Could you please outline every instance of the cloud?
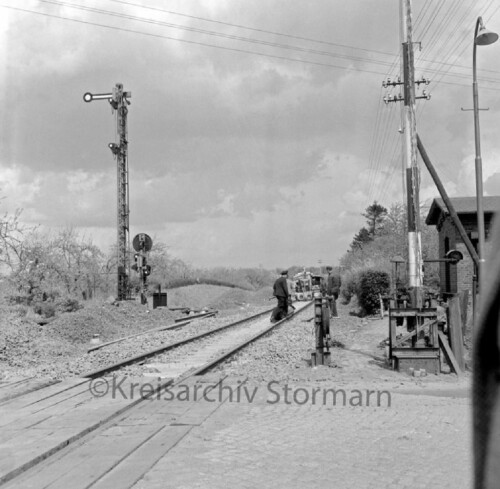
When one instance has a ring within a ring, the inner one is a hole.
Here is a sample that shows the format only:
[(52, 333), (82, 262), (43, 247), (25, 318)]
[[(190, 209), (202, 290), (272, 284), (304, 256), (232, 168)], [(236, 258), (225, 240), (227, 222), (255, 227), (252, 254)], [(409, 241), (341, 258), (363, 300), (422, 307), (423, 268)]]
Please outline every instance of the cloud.
[[(287, 0), (269, 0), (263, 9), (243, 0), (203, 0), (194, 6), (179, 0), (148, 9), (112, 2), (88, 1), (84, 6), (140, 17), (148, 22), (31, 1), (24, 2), (22, 8), (70, 18), (78, 22), (5, 9), (7, 19), (0, 20), (2, 53), (8, 68), (1, 74), (4, 88), (0, 94), (3, 140), (0, 149), (0, 187), (7, 198), (3, 205), (25, 208), (24, 218), (55, 227), (68, 223), (113, 239), (116, 220), (116, 164), (107, 144), (116, 141), (116, 115), (106, 100), (83, 103), (84, 92), (109, 93), (118, 81), (131, 93), (128, 122), (131, 231), (155, 233), (188, 261), (201, 264), (264, 264), (268, 267), (338, 259), (364, 222), (361, 212), (376, 199), (383, 205), (403, 200), (399, 109), (383, 106), (381, 83), (392, 62), (398, 72), (399, 30), (397, 6), (384, 1), (374, 9), (369, 1), (347, 2), (320, 0), (307, 5)], [(459, 111), (470, 100), (470, 86), (432, 85), (433, 99), (418, 104), (416, 127), (450, 195), (474, 193), (474, 138), (471, 114)], [(497, 189), (496, 167), (500, 150), (496, 128), (498, 94), (482, 84), (481, 101), (493, 110), (481, 113), (485, 192)], [(438, 194), (423, 168), (421, 196), (426, 200)], [(495, 61), (493, 50), (481, 50), (481, 67)], [(465, 56), (456, 63), (471, 64)], [(418, 68), (425, 68), (425, 61), (418, 59)], [(187, 27), (183, 30), (157, 22)], [(18, 2), (6, 1), (18, 9)]]
[(56, 226), (73, 225), (77, 227), (82, 226), (113, 226), (116, 221), (116, 183), (114, 174), (84, 172), (80, 170), (63, 173), (57, 172), (39, 172), (35, 174), (26, 168), (18, 167), (4, 169), (0, 168), (0, 190), (6, 196), (5, 205), (7, 211), (11, 212), (16, 208), (23, 208), (23, 219), (32, 224), (43, 224), (49, 226)]
[(498, 172), (492, 175), (485, 181), (484, 186), (485, 193), (489, 195), (500, 195), (500, 173)]
[[(205, 260), (212, 260), (212, 265), (235, 264), (243, 260), (256, 266), (262, 264), (267, 267), (288, 266), (295, 264), (316, 264), (318, 259), (334, 262), (338, 259), (352, 238), (353, 225), (359, 229), (364, 222), (357, 207), (362, 200), (362, 194), (356, 195), (349, 190), (357, 179), (366, 177), (355, 172), (360, 163), (345, 156), (325, 155), (323, 170), (311, 179), (294, 188), (290, 187), (282, 189), (285, 199), (271, 210), (263, 209), (252, 212), (252, 216), (233, 216), (229, 218), (216, 217), (212, 219), (203, 218), (197, 222), (195, 228), (177, 227), (177, 233), (168, 231), (162, 234), (170, 236), (172, 247), (180, 256), (195, 256), (200, 259), (202, 253)], [(194, 233), (190, 240), (187, 235), (190, 229)], [(198, 248), (193, 243), (201, 243)]]

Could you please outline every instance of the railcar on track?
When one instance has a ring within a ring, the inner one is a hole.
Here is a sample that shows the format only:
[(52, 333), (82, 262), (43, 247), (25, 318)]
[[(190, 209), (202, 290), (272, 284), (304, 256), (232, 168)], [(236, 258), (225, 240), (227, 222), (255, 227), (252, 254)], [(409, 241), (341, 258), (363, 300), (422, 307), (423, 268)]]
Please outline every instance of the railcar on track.
[(295, 292), (295, 296), (297, 301), (309, 301), (313, 299), (313, 274), (310, 272), (304, 270), (304, 271), (297, 274), (293, 277)]

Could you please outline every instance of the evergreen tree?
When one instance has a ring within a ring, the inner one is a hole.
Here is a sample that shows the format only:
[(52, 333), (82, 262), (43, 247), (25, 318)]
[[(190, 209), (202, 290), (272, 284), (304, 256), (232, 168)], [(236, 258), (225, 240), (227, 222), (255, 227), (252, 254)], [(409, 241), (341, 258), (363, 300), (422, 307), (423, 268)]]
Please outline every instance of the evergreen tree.
[(357, 250), (362, 249), (365, 244), (370, 242), (373, 238), (369, 231), (364, 227), (360, 229), (360, 230), (354, 237), (352, 242), (350, 246), (352, 250)]
[(362, 216), (366, 218), (368, 226), (368, 230), (372, 238), (383, 230), (386, 219), (388, 214), (388, 210), (383, 206), (374, 201), (372, 205), (368, 206)]

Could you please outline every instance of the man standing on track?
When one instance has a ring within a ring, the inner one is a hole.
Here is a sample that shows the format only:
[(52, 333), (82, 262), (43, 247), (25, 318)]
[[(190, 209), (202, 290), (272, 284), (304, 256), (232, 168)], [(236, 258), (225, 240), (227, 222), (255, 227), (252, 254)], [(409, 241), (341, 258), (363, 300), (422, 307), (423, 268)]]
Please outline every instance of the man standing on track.
[(287, 316), (288, 312), (288, 301), (289, 293), (287, 283), (288, 273), (287, 269), (281, 272), (281, 276), (276, 280), (273, 286), (273, 295), (277, 298), (278, 302), (277, 307), (273, 311), (271, 317), (271, 322), (275, 322), (280, 320)]
[(339, 274), (334, 274), (332, 266), (327, 266), (326, 269), (328, 274), (326, 280), (326, 293), (328, 300), (330, 311), (330, 316), (333, 318), (339, 318), (337, 311), (336, 304), (340, 291), (341, 283), (341, 279)]

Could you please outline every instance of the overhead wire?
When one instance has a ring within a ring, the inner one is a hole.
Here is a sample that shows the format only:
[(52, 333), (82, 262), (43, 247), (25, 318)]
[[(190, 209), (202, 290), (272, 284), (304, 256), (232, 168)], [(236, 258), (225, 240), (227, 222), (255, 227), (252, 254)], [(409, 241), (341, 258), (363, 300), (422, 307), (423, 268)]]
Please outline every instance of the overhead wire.
[[(181, 16), (232, 27), (326, 45), (361, 51), (375, 55), (392, 56), (392, 61), (349, 55), (262, 40), (191, 27), (109, 11), (101, 9), (52, 0), (39, 0), (43, 3), (64, 6), (133, 21), (188, 31), (197, 34), (212, 36), (229, 40), (262, 45), (273, 48), (295, 51), (310, 55), (334, 57), (357, 62), (389, 67), (386, 76), (391, 72), (400, 57), (385, 52), (351, 46), (245, 26), (146, 6), (120, 0), (107, 0), (111, 2)], [(307, 64), (338, 69), (346, 69), (373, 74), (382, 75), (381, 71), (366, 69), (353, 65), (349, 67), (301, 58), (294, 58), (187, 39), (181, 39), (152, 32), (147, 32), (54, 14), (4, 5), (0, 6), (14, 10), (125, 32), (230, 51)], [(395, 154), (398, 138), (396, 129), (390, 130), (394, 110), (384, 111), (379, 99), (374, 132), (371, 139), (369, 159), (370, 163), (369, 180), (371, 197), (385, 154)], [(430, 20), (424, 24), (422, 38), (429, 36), (429, 44), (434, 43), (435, 50), (443, 49), (445, 44), (454, 38), (448, 31), (446, 39), (440, 41), (439, 30), (456, 24), (460, 8), (454, 7), (446, 22), (432, 30), (444, 6), (444, 1), (435, 4), (431, 11), (431, 2), (427, 0), (416, 18), (423, 21), (427, 16)], [(470, 78), (466, 74), (449, 71), (467, 68), (453, 63), (452, 56), (459, 57), (463, 51), (456, 55), (459, 46), (455, 46), (444, 60), (437, 61), (421, 58), (424, 63), (428, 63), (427, 70), (438, 77), (438, 83), (462, 86), (469, 86), (453, 81), (442, 80), (449, 74), (456, 78)], [(486, 83), (499, 84), (500, 79), (486, 77), (482, 77)], [(494, 70), (481, 70), (494, 74), (500, 73)], [(494, 86), (484, 88), (500, 90)], [(492, 5), (494, 0), (490, 0), (488, 7)], [(496, 7), (494, 14), (500, 8)], [(466, 11), (460, 19), (464, 18)]]
[[(467, 18), (475, 4), (469, 5), (462, 11), (463, 3), (451, 5), (447, 11), (444, 2), (435, 4), (433, 10), (429, 10), (430, 3), (426, 2), (416, 19), (425, 19), (428, 12), (430, 21), (424, 26), (423, 32), (427, 33), (426, 43), (434, 48), (433, 53), (426, 52), (426, 56), (420, 58), (421, 66), (428, 66), (422, 70), (427, 76), (432, 75), (436, 78), (431, 81), (433, 87), (437, 85), (434, 81), (447, 85), (468, 86), (458, 82), (461, 78), (470, 80), (470, 67), (458, 64), (455, 61), (461, 56), (464, 50), (463, 45), (467, 46), (467, 39), (463, 39), (458, 28)], [(391, 161), (386, 155), (395, 155), (397, 148), (397, 137), (393, 138), (395, 146), (387, 138), (387, 132), (383, 130), (384, 121), (377, 112), (376, 122), (372, 135), (369, 159), (371, 176), (368, 197), (371, 203), (377, 188), (376, 176), (381, 172), (381, 163), (383, 159)], [(482, 83), (489, 83), (498, 84), (498, 78), (484, 76), (484, 73), (499, 74), (499, 70), (482, 69), (483, 76), (479, 77)], [(385, 179), (384, 184), (378, 190), (378, 198), (392, 187), (392, 179)], [(447, 56), (444, 62), (442, 53), (448, 42), (452, 42), (456, 36), (458, 41), (454, 42), (450, 49), (446, 50)], [(417, 113), (420, 114), (424, 111), (427, 103), (417, 100)], [(487, 13), (494, 0), (490, 0), (482, 6)], [(490, 17), (500, 10), (500, 6), (496, 6)], [(432, 58), (437, 55), (441, 56), (440, 61)], [(453, 80), (445, 79), (446, 76), (453, 77)], [(430, 28), (434, 22), (435, 29)], [(461, 73), (465, 69), (469, 73)], [(484, 86), (484, 88), (496, 88)]]
[(331, 46), (351, 49), (393, 57), (395, 54), (382, 51), (348, 45), (312, 38), (273, 31), (237, 24), (207, 18), (178, 12), (161, 8), (148, 6), (122, 0), (107, 0), (107, 1), (148, 10), (175, 15), (197, 20), (248, 30), (283, 37), (327, 45)]
[[(88, 20), (76, 19), (58, 14), (53, 14), (46, 12), (32, 11), (25, 9), (2, 5), (3, 6), (14, 10), (56, 18), (80, 23), (82, 24), (93, 25), (136, 34), (148, 35), (154, 37), (172, 39), (178, 41), (212, 47), (220, 48), (238, 52), (246, 52), (277, 59), (289, 60), (311, 64), (336, 68), (345, 69), (345, 67), (295, 58), (290, 58), (265, 53), (261, 53), (222, 46), (214, 45), (202, 42), (183, 39), (178, 39), (154, 33), (139, 31), (132, 29), (94, 22)], [(377, 141), (379, 144), (374, 149), (376, 155), (375, 160), (379, 166), (381, 161), (381, 156), (388, 141), (387, 134)], [(385, 111), (383, 114), (384, 118), (381, 120), (380, 127), (384, 128), (386, 134), (389, 130), (390, 125), (387, 122), (390, 117)], [(68, 2), (59, 2), (52, 0), (42, 0), (43, 2), (61, 6), (76, 7)], [(356, 71), (370, 72), (376, 74), (381, 75), (382, 73), (353, 66), (350, 68)], [(96, 13), (103, 13), (101, 9), (93, 9), (87, 7), (82, 9)], [(138, 20), (144, 23), (144, 19), (137, 18), (133, 16), (125, 16), (131, 20)], [(359, 59), (368, 63), (374, 61), (369, 59)], [(273, 47), (283, 47), (275, 43), (273, 43)], [(392, 67), (398, 61), (394, 60), (390, 65)], [(352, 56), (347, 58), (351, 60), (356, 59)], [(324, 52), (314, 53), (324, 55)], [(202, 33), (206, 34), (209, 32), (203, 31)], [(160, 25), (163, 23), (153, 22)], [(117, 16), (124, 18), (121, 14)], [(104, 13), (109, 15), (109, 11)], [(248, 42), (248, 38), (243, 39)], [(309, 54), (313, 51), (309, 49)], [(387, 62), (382, 64), (389, 65)]]
[[(398, 147), (398, 137), (393, 137), (393, 145), (390, 146), (391, 152), (386, 154), (393, 154), (392, 158), (389, 158), (390, 164), (389, 177), (385, 179), (382, 186), (380, 187), (379, 191), (382, 195), (391, 190), (395, 175), (400, 172), (394, 172), (394, 160)], [(417, 19), (425, 19), (425, 16), (428, 11), (430, 12), (431, 22), (427, 24), (427, 32), (430, 32), (433, 40), (437, 39), (434, 34), (430, 29), (430, 25), (435, 21), (437, 15), (445, 4), (442, 2), (434, 6), (434, 10), (430, 11), (428, 10), (430, 5), (427, 1), (417, 17)], [(419, 110), (421, 105), (417, 102), (417, 111)], [(400, 143), (399, 146), (402, 150), (402, 146)], [(370, 198), (372, 197), (370, 193)], [(404, 181), (404, 174), (403, 179)]]
[[(460, 2), (454, 2), (451, 8), (447, 10), (443, 20), (439, 22), (435, 29), (430, 34), (428, 39), (427, 44), (432, 47), (431, 50), (437, 50), (439, 45), (442, 40), (442, 33), (445, 32), (452, 21), (453, 20), (456, 9), (460, 6)], [(436, 14), (435, 20), (444, 6), (445, 4), (445, 0), (443, 0)], [(425, 35), (422, 37), (425, 38)]]
[[(436, 61), (436, 63), (443, 67), (443, 68), (437, 71), (439, 78), (432, 83), (436, 86), (440, 82), (442, 82), (444, 77), (450, 72), (450, 67), (456, 64), (455, 62), (462, 54), (469, 44), (469, 39), (459, 35), (460, 40), (451, 44), (450, 50), (446, 53), (441, 55), (444, 60)], [(456, 77), (458, 76), (464, 78), (470, 79), (470, 67), (460, 67), (468, 70), (469, 74), (462, 74), (458, 75), (454, 73), (451, 74)], [(470, 12), (470, 6), (461, 17), (460, 21), (461, 23)], [(481, 77), (481, 82), (497, 82), (497, 79), (490, 79)], [(489, 3), (487, 9), (491, 6), (494, 0), (489, 0)], [(487, 71), (496, 72), (492, 70), (484, 70)], [(455, 32), (458, 32), (458, 29), (454, 29)], [(451, 56), (455, 56), (453, 60)], [(447, 68), (444, 67), (446, 64)]]
[[(449, 58), (446, 55), (445, 47), (448, 46), (458, 30), (458, 27), (466, 17), (468, 13), (468, 9), (459, 16), (464, 2), (455, 2), (451, 7), (443, 12), (443, 18), (438, 20), (437, 25), (434, 31), (427, 30), (429, 33), (428, 37), (421, 35), (423, 37), (418, 37), (424, 45), (430, 47), (426, 52), (426, 58), (417, 55), (416, 59), (415, 68), (429, 76), (434, 75), (431, 80), (433, 93), (437, 88), (436, 77), (443, 78), (446, 74), (446, 65), (448, 65), (447, 71), (458, 67), (454, 64), (448, 62)], [(429, 104), (421, 103), (417, 105), (417, 116), (419, 121)], [(427, 172), (421, 172), (421, 185), (427, 178)], [(418, 32), (420, 25), (416, 24), (416, 32)], [(434, 58), (439, 54), (439, 59)]]
[[(440, 172), (451, 181), (456, 177), (456, 170), (455, 161), (444, 161), (440, 162)], [(483, 16), (487, 22), (497, 13), (500, 7), (497, 6), (490, 14), (489, 9), (493, 7), (494, 2), (491, 0), (481, 5), (474, 5), (483, 12)], [(455, 55), (455, 59), (459, 59), (463, 54), (463, 53), (470, 45), (470, 37), (465, 38), (462, 36), (459, 43), (458, 42), (454, 49), (450, 53)], [(439, 89), (439, 84), (442, 83), (442, 76), (436, 80), (437, 89)], [(469, 80), (472, 76), (471, 69), (469, 66)], [(471, 33), (473, 30), (473, 25), (471, 25)], [(469, 8), (466, 13), (470, 13), (470, 8)], [(483, 82), (482, 78), (480, 82)], [(483, 86), (482, 88), (487, 88)]]
[[(403, 114), (400, 103), (388, 103), (385, 112), (387, 117), (385, 126), (382, 132), (377, 133), (376, 138), (381, 140), (380, 151), (377, 155), (375, 160), (370, 162), (377, 179), (376, 184), (371, 187), (369, 194), (369, 202), (375, 200), (382, 202), (386, 195), (385, 185), (390, 178), (401, 172), (393, 170), (398, 161), (402, 162), (402, 146), (401, 136), (404, 125), (402, 118)], [(403, 35), (401, 19), (403, 14), (401, 2), (398, 2), (399, 6), (399, 40), (400, 52), (398, 56), (394, 61), (393, 65), (386, 75), (393, 80), (402, 75), (402, 65), (401, 61), (402, 51)], [(401, 93), (402, 85), (395, 87), (391, 87), (391, 92), (397, 92)], [(398, 126), (398, 118), (394, 116), (399, 112), (399, 129)], [(393, 75), (397, 69), (397, 76)], [(383, 170), (389, 166), (389, 170)], [(402, 190), (404, 193), (404, 185)]]
[[(438, 26), (435, 30), (433, 34), (429, 39), (423, 38), (421, 42), (425, 42), (425, 46), (429, 46), (429, 48), (426, 52), (431, 61), (427, 61), (427, 68), (430, 69), (431, 65), (436, 64), (435, 53), (440, 53), (440, 59), (437, 63), (443, 59), (443, 50), (450, 45), (449, 41), (456, 33), (455, 29), (447, 29), (451, 25), (460, 24), (460, 21), (456, 21), (455, 15), (458, 15), (459, 10), (462, 5), (460, 1), (453, 4), (452, 10), (446, 12), (445, 18), (443, 24)], [(422, 56), (419, 56), (420, 60), (422, 60)], [(446, 37), (442, 34), (447, 33)]]
[[(432, 61), (433, 62), (427, 64), (427, 70), (431, 70), (433, 69), (439, 74), (441, 74), (440, 81), (450, 70), (450, 68), (454, 67), (455, 63), (452, 62), (452, 57), (461, 44), (467, 41), (463, 38), (458, 42), (449, 42), (450, 48), (446, 52), (440, 51), (440, 59)], [(470, 7), (462, 14), (462, 16), (458, 22), (462, 22), (466, 18), (469, 13), (472, 6), (468, 6)], [(458, 29), (453, 29), (451, 39), (453, 39), (453, 35), (456, 35)], [(439, 68), (431, 68), (431, 64), (435, 65)], [(423, 42), (426, 42), (425, 38), (423, 38)], [(448, 65), (448, 68), (444, 67)]]
[(415, 21), (415, 25), (417, 25), (420, 21), (424, 19), (426, 14), (429, 9), (430, 3), (431, 5), (431, 0), (426, 0), (424, 4), (420, 10), (417, 16)]
[(384, 194), (384, 182), (387, 182), (387, 165), (391, 163), (394, 158), (389, 155), (394, 155), (400, 146), (400, 137), (395, 125), (396, 120), (395, 113), (398, 111), (396, 106), (393, 106), (386, 111), (384, 125), (383, 129), (375, 132), (375, 136), (380, 142), (376, 148), (376, 156), (370, 161), (370, 169), (372, 176), (367, 194), (367, 199), (370, 204), (373, 200), (381, 201)]
[[(177, 29), (185, 30), (190, 32), (245, 42), (309, 54), (319, 55), (384, 66), (391, 66), (394, 62), (343, 54), (318, 50), (257, 39), (233, 35), (173, 24), (152, 19), (146, 19), (139, 17), (86, 6), (78, 5), (58, 0), (38, 0), (43, 3), (69, 7), (74, 9), (81, 10), (144, 23)], [(45, 12), (33, 11), (4, 5), (0, 5), (7, 8), (77, 22), (128, 32), (167, 39), (182, 42), (201, 45), (238, 52), (243, 52), (280, 59), (287, 59), (292, 61), (331, 67), (341, 69), (348, 68), (342, 65), (336, 65), (298, 58), (291, 58), (237, 48), (212, 44), (204, 42), (178, 38), (147, 32), (88, 21)], [(369, 73), (379, 74), (382, 73), (350, 65), (348, 69)]]
[(382, 165), (382, 158), (387, 140), (389, 138), (392, 125), (391, 122), (395, 106), (391, 102), (390, 107), (383, 107), (386, 105), (381, 103), (383, 98), (381, 92), (377, 110), (377, 122), (374, 128), (372, 139), (372, 145), (370, 150), (369, 161), (371, 178), (370, 187), (368, 194), (371, 201), (371, 195), (374, 190), (374, 182), (378, 177), (379, 172)]
[(382, 165), (382, 159), (387, 142), (390, 136), (391, 121), (395, 107), (391, 106), (388, 110), (381, 110), (377, 122), (376, 126), (373, 131), (373, 135), (372, 139), (373, 143), (370, 153), (369, 162), (370, 167), (369, 174), (369, 186), (367, 196), (370, 202), (377, 186)]
[(440, 0), (437, 2), (435, 2), (433, 11), (431, 12), (429, 16), (431, 20), (425, 26), (424, 32), (420, 35), (423, 39), (431, 27), (435, 23), (438, 16), (438, 13), (444, 4), (444, 0)]
[[(454, 9), (452, 13), (456, 14), (453, 18), (453, 27), (451, 31), (453, 35), (446, 36), (446, 42), (451, 47), (447, 50), (445, 44), (433, 45), (437, 52), (441, 54), (441, 60), (434, 62), (437, 69), (435, 73), (439, 75), (431, 80), (433, 93), (438, 91), (440, 83), (443, 83), (443, 77), (447, 75), (450, 71), (450, 66), (457, 63), (447, 61), (454, 61), (460, 57), (467, 46), (468, 39), (463, 37), (458, 26), (463, 24), (470, 15), (472, 8), (478, 4), (472, 3), (464, 10), (461, 16), (459, 9)], [(443, 162), (441, 165), (440, 171), (451, 180), (454, 176), (450, 167), (451, 163)], [(420, 105), (418, 112), (419, 118), (429, 105), (424, 103)], [(453, 14), (448, 11), (442, 15), (446, 18), (451, 18)], [(469, 74), (462, 76), (471, 79), (470, 68), (464, 67), (468, 69)], [(492, 5), (492, 1), (490, 0), (486, 7), (487, 10)], [(450, 73), (450, 76), (456, 76), (455, 73)], [(428, 57), (432, 58), (432, 51)], [(453, 39), (457, 36), (457, 42)], [(430, 44), (430, 41), (426, 41), (426, 44)], [(461, 51), (456, 55), (457, 50)], [(464, 48), (460, 50), (464, 43)], [(455, 55), (453, 60), (450, 58)], [(439, 23), (443, 25), (444, 21)]]
[[(414, 24), (415, 28), (415, 38), (419, 40), (419, 44), (421, 48), (415, 55), (415, 69), (416, 73), (420, 72), (422, 76), (426, 75), (428, 76), (437, 75), (439, 67), (430, 68), (436, 63), (442, 66), (447, 63), (442, 61), (436, 62), (432, 55), (435, 52), (442, 52), (443, 36), (439, 36), (440, 33), (445, 32), (447, 28), (454, 20), (455, 14), (463, 3), (458, 1), (453, 4), (453, 8), (445, 13), (445, 23), (439, 22), (437, 26), (431, 34), (428, 41), (419, 32), (423, 23), (419, 21), (421, 17), (418, 17)], [(416, 113), (418, 121), (427, 104), (417, 103)], [(422, 55), (422, 45), (431, 47), (425, 50), (426, 54), (426, 59)], [(454, 30), (450, 29), (448, 36), (453, 35)], [(456, 65), (450, 64), (450, 68), (458, 68)], [(423, 31), (427, 27), (424, 25)], [(417, 84), (417, 90), (420, 88)]]
[[(381, 182), (378, 194), (380, 201), (390, 193), (391, 199), (393, 195), (392, 190), (395, 179), (401, 175), (406, 175), (402, 172), (401, 149), (401, 144), (399, 139), (395, 132), (393, 139), (393, 143), (389, 152), (388, 155), (392, 155), (388, 159), (388, 168), (386, 171), (386, 178)], [(390, 204), (395, 201), (387, 203)]]
[[(458, 35), (459, 38), (447, 55), (445, 60), (450, 60), (453, 55), (455, 60), (460, 58), (465, 50), (470, 44), (470, 39), (462, 36)], [(470, 16), (471, 8), (475, 6), (484, 9), (485, 15), (486, 18), (490, 18), (497, 12), (500, 7), (498, 7), (490, 14), (488, 14), (488, 10), (492, 7), (494, 0), (488, 0), (482, 7), (474, 3), (468, 7), (458, 22), (463, 22), (466, 17)], [(452, 162), (443, 162), (440, 169), (449, 179), (453, 179), (453, 170), (449, 167), (455, 163)], [(448, 73), (449, 69), (448, 70), (444, 70), (438, 78), (432, 80), (433, 92), (438, 92), (440, 83), (444, 83), (443, 78)], [(470, 72), (467, 77), (470, 81), (472, 75)], [(454, 30), (458, 32), (458, 29)]]
[(383, 87), (381, 87), (381, 92), (378, 99), (378, 104), (376, 112), (375, 121), (371, 139), (370, 143), (370, 147), (368, 159), (369, 166), (368, 179), (368, 191), (369, 199), (370, 201), (373, 186), (375, 185), (376, 173), (373, 162), (374, 162), (376, 143), (377, 145), (377, 137), (380, 130), (383, 111), (382, 112)]
[(267, 46), (309, 54), (313, 54), (356, 61), (368, 62), (385, 66), (390, 66), (391, 62), (382, 60), (362, 58), (362, 57), (343, 54), (291, 45), (236, 35), (223, 33), (215, 31), (171, 23), (153, 19), (146, 19), (128, 14), (110, 11), (94, 7), (74, 4), (59, 0), (38, 0), (42, 3), (68, 7), (73, 9), (96, 13), (119, 18), (186, 31), (222, 38), (261, 45)]
[(366, 69), (351, 65), (347, 66), (326, 63), (299, 58), (294, 58), (244, 49), (218, 45), (205, 42), (177, 38), (160, 34), (148, 32), (105, 24), (67, 17), (60, 15), (26, 9), (0, 4), (0, 7), (22, 12), (69, 21), (86, 25), (90, 25), (133, 34), (138, 34), (150, 37), (171, 40), (178, 42), (224, 50), (234, 52), (248, 54), (275, 59), (290, 61), (312, 65), (345, 70), (349, 70), (379, 75), (380, 76), (382, 72)]
[[(369, 165), (369, 185), (367, 195), (367, 200), (366, 205), (370, 205), (372, 201), (380, 201), (380, 197), (379, 193), (381, 187), (380, 180), (382, 169), (387, 162), (383, 162), (384, 151), (383, 150), (386, 146), (387, 141), (395, 134), (390, 131), (394, 130), (393, 125), (393, 109), (395, 109), (392, 103), (387, 103), (388, 107), (382, 107), (382, 93), (379, 99), (377, 119), (384, 122), (376, 125), (373, 131), (372, 142), (372, 147), (370, 148)], [(398, 65), (400, 57), (399, 55), (394, 61), (391, 67), (386, 74), (386, 80)], [(401, 23), (399, 23), (399, 36), (400, 46), (402, 40)], [(401, 17), (402, 13), (401, 6), (399, 2), (399, 16)], [(389, 88), (386, 88), (386, 96), (388, 96)]]
[(394, 180), (401, 174), (401, 148), (400, 141), (395, 130), (390, 137), (390, 142), (387, 147), (386, 154), (386, 159), (384, 168), (379, 170), (377, 185), (373, 188), (374, 192), (370, 196), (369, 202), (375, 201), (382, 202), (389, 204), (401, 198), (403, 194), (402, 193), (396, 198), (394, 198), (393, 185)]

